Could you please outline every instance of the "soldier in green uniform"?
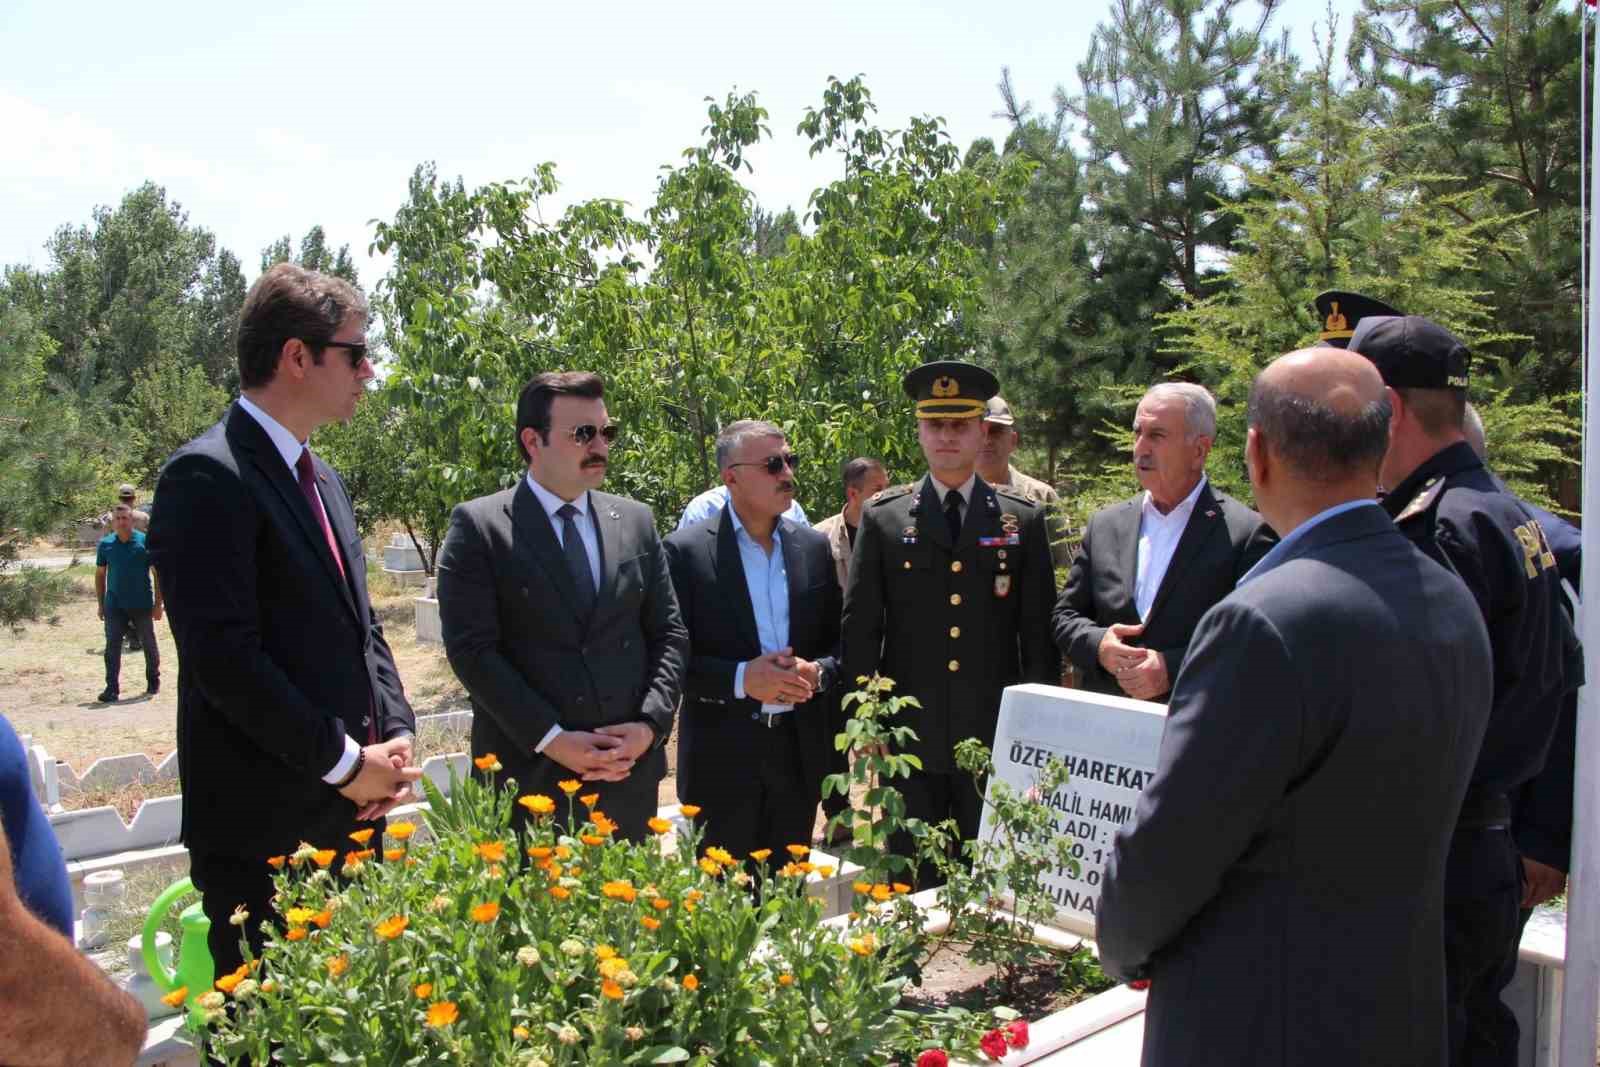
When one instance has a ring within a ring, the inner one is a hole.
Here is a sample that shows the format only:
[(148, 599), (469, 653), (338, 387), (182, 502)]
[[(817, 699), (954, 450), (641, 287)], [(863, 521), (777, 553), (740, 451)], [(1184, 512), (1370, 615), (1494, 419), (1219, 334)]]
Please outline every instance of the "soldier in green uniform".
[[(903, 386), (916, 404), (920, 441), (930, 470), (919, 482), (882, 491), (863, 509), (845, 596), (843, 634), (846, 680), (878, 673), (896, 680), (896, 693), (915, 697), (922, 707), (907, 711), (900, 722), (915, 729), (919, 739), (908, 749), (922, 760), (923, 771), (895, 784), (904, 794), (907, 816), (933, 823), (954, 818), (964, 839), (976, 838), (983, 801), (973, 781), (955, 767), (955, 743), (970, 736), (993, 745), (1002, 689), (1018, 682), (1057, 683), (1061, 670), (1049, 623), (1056, 590), (1044, 509), (1016, 490), (991, 487), (975, 474), (987, 400), (999, 390), (995, 377), (985, 369), (955, 360), (924, 364), (906, 375)], [(912, 852), (904, 835), (890, 846), (905, 856)], [(926, 888), (933, 872), (924, 867), (919, 879)]]

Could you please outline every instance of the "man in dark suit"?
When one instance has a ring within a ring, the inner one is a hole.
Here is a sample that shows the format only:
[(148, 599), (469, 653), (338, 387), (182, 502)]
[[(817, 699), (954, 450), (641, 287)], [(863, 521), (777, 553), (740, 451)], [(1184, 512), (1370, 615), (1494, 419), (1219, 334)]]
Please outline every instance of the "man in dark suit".
[[(1055, 583), (1045, 510), (1018, 491), (992, 488), (976, 473), (986, 402), (999, 388), (992, 372), (957, 360), (920, 365), (906, 375), (903, 386), (916, 405), (919, 440), (930, 470), (919, 482), (882, 491), (863, 510), (845, 597), (843, 633), (847, 685), (854, 686), (856, 677), (880, 673), (896, 680), (896, 694), (916, 697), (921, 707), (907, 710), (894, 724), (914, 728), (918, 740), (907, 749), (922, 760), (922, 771), (893, 783), (903, 794), (907, 816), (933, 823), (954, 819), (964, 840), (977, 837), (982, 807), (981, 786), (956, 766), (955, 744), (969, 737), (993, 746), (1002, 689), (1014, 683), (1059, 683), (1059, 659), (1047, 628)], [(890, 842), (897, 855), (912, 856), (911, 838), (901, 835)], [(934, 867), (925, 863), (916, 878), (925, 889), (933, 882)]]
[(620, 826), (619, 836), (640, 841), (657, 807), (657, 788), (666, 771), (664, 748), (681, 694), (688, 641), (673, 593), (667, 561), (649, 507), (599, 491), (617, 429), (608, 419), (600, 376), (583, 371), (536, 374), (518, 397), (516, 436), (528, 469), (514, 488), (457, 505), (438, 558), (438, 585), (443, 639), (450, 664), (470, 695), (474, 713), (471, 742), (475, 757), (493, 752), (523, 792), (558, 796), (556, 782), (574, 777), (593, 784), (602, 810)]
[(796, 460), (781, 429), (770, 423), (741, 419), (718, 435), (716, 456), (730, 500), (721, 513), (673, 534), (665, 541), (675, 589), (691, 644), (678, 762), (679, 799), (701, 807), (706, 844), (722, 846), (740, 858), (765, 847), (781, 858), (787, 845), (810, 842), (823, 777), (833, 769), (830, 757), (838, 724), (826, 695), (835, 680), (842, 599), (826, 535), (783, 518), (793, 498)]
[(1411, 545), (1373, 501), (1391, 413), (1382, 382), (1360, 355), (1321, 346), (1284, 356), (1258, 375), (1251, 392), (1246, 459), (1261, 512), (1285, 538), (1199, 624), (1173, 694), (1157, 766), (1128, 826), (1117, 834), (1101, 897), (1096, 935), (1104, 969), (1117, 978), (1150, 980), (1142, 1061), (1147, 1065), (1314, 1065), (1389, 1064), (1441, 1067), (1446, 1055), (1442, 913), (1446, 854), (1490, 708), (1487, 631), (1462, 583)]
[[(350, 850), (349, 834), (363, 828), (383, 833), (382, 814), (406, 796), (420, 771), (410, 765), (415, 720), (365, 586), (365, 555), (341, 478), (311, 453), (305, 442), (317, 426), (350, 418), (372, 372), (365, 340), (367, 303), (353, 287), (334, 277), (279, 263), (259, 278), (244, 301), (237, 337), (242, 395), (218, 424), (174, 453), (159, 477), (147, 544), (168, 611), (179, 660), (178, 750), (183, 802), (182, 837), (211, 927), (210, 951), (220, 975), (239, 966), (241, 932), (259, 952), (262, 921), (270, 917), (270, 857), (292, 853), (299, 842)], [(241, 905), (250, 916), (240, 931), (228, 919)]]
[(1256, 512), (1209, 486), (1204, 467), (1215, 433), (1215, 401), (1203, 387), (1186, 383), (1164, 383), (1151, 388), (1137, 406), (1134, 424), (1133, 466), (1146, 492), (1092, 515), (1052, 617), (1056, 643), (1077, 669), (1082, 688), (1145, 700), (1162, 700), (1177, 676), (1197, 622), (1277, 540)]

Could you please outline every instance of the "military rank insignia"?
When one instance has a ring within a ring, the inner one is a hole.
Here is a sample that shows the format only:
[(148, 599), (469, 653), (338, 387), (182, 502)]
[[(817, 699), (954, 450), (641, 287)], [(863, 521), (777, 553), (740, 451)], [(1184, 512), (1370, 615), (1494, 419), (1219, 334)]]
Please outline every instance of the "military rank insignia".
[(977, 542), (980, 547), (1016, 546), (1020, 544), (1020, 536), (1014, 532), (1000, 536), (994, 537), (980, 537)]
[(996, 598), (1006, 598), (1011, 590), (1012, 578), (1011, 574), (1000, 574), (995, 576), (994, 581), (994, 594)]
[(915, 525), (904, 527), (902, 535), (902, 543), (906, 545), (915, 545), (918, 540), (918, 529)]

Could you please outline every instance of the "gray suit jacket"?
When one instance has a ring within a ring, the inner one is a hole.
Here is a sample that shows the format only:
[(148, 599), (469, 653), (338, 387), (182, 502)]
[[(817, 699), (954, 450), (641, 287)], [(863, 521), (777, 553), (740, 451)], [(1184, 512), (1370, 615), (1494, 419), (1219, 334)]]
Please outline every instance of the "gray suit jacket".
[[(647, 506), (593, 490), (589, 498), (601, 545), (602, 578), (593, 612), (584, 624), (574, 609), (576, 591), (553, 526), (524, 480), (514, 488), (456, 506), (438, 560), (438, 593), (444, 644), (450, 664), (470, 694), (473, 710), (473, 753), (494, 752), (527, 792), (568, 774), (534, 750), (553, 725), (583, 730), (630, 721), (649, 721), (663, 740), (671, 731), (686, 669), (688, 641), (675, 598), (666, 557)], [(660, 745), (637, 763), (627, 782), (637, 782), (641, 800), (653, 811), (655, 789), (665, 772), (665, 756)]]
[(1492, 691), (1487, 633), (1470, 595), (1460, 581), (1416, 550), (1377, 507), (1361, 507), (1324, 521), (1291, 546), (1285, 560), (1242, 585), (1202, 618), (1175, 687), (1155, 775), (1117, 841), (1106, 872), (1097, 931), (1104, 969), (1114, 977), (1152, 980), (1145, 1027), (1144, 1064), (1179, 1065), (1444, 1064), (1445, 1054), (1442, 889), (1447, 848), (1486, 723)]

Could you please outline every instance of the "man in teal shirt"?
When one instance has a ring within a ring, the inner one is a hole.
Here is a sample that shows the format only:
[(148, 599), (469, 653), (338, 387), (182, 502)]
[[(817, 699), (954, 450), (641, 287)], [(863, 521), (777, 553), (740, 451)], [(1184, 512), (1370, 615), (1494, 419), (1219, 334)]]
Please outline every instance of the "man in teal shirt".
[(102, 538), (97, 547), (96, 587), (99, 617), (105, 622), (105, 644), (106, 687), (97, 699), (104, 703), (115, 702), (119, 696), (120, 665), (124, 632), (131, 625), (140, 635), (146, 666), (147, 696), (158, 693), (160, 660), (153, 624), (162, 618), (162, 603), (159, 585), (152, 591), (150, 563), (143, 533), (134, 529), (133, 509), (127, 503), (118, 503), (112, 514), (113, 532)]

